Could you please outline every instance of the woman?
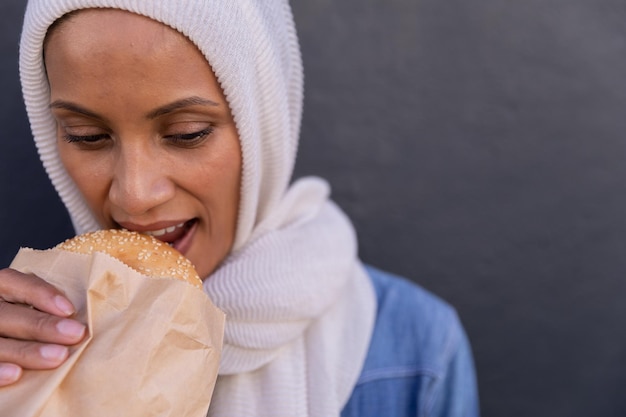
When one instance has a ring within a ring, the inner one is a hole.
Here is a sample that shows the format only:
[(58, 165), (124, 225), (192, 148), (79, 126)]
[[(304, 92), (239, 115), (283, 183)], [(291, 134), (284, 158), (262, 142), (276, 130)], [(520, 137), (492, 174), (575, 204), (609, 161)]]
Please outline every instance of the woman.
[[(360, 264), (353, 227), (343, 213), (328, 199), (329, 187), (321, 179), (309, 178), (290, 183), (297, 146), (302, 104), (302, 66), (290, 8), (285, 0), (233, 1), (31, 0), (27, 7), (20, 51), (20, 68), (23, 91), (31, 126), (44, 166), (69, 212), (77, 233), (103, 228), (125, 228), (151, 234), (173, 245), (193, 262), (204, 279), (204, 290), (227, 315), (223, 357), (209, 415), (302, 416), (432, 415), (471, 416), (478, 414), (474, 373), (469, 346), (453, 309), (413, 284)], [(71, 318), (73, 308), (60, 292), (37, 278), (6, 269), (0, 272), (0, 380), (2, 384), (17, 383), (22, 369), (44, 369), (58, 366), (67, 356), (67, 346), (81, 341), (85, 327)]]

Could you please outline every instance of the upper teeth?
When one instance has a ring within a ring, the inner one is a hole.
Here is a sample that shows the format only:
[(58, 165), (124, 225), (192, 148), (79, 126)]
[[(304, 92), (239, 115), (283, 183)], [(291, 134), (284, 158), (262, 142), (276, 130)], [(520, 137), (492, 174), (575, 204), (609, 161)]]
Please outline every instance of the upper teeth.
[(185, 223), (183, 221), (182, 223), (169, 227), (157, 230), (151, 231), (145, 231), (144, 233), (155, 237), (164, 235), (164, 234), (173, 232), (177, 228), (183, 227)]

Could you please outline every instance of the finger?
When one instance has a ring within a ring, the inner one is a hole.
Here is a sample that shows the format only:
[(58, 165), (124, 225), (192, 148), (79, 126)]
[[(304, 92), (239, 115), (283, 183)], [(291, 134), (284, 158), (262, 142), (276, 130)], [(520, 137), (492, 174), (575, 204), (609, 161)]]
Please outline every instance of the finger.
[(0, 299), (13, 303), (20, 303), (30, 305), (39, 310), (59, 316), (65, 317), (69, 316), (75, 312), (75, 308), (63, 293), (52, 285), (32, 274), (25, 274), (9, 268), (0, 270)]
[(0, 301), (0, 316), (2, 319), (0, 322), (0, 336), (8, 338), (69, 345), (75, 344), (82, 340), (85, 334), (86, 328), (82, 323), (72, 319), (59, 317), (27, 307), (23, 305), (9, 303), (5, 301)]
[(52, 369), (57, 367), (65, 361), (69, 355), (69, 347), (61, 345), (37, 343), (38, 342), (23, 341), (12, 339), (0, 338), (0, 363), (7, 367), (7, 364), (17, 366), (24, 369)]
[(17, 365), (9, 363), (0, 363), (0, 387), (6, 386), (11, 384), (19, 380), (22, 374), (22, 368)]

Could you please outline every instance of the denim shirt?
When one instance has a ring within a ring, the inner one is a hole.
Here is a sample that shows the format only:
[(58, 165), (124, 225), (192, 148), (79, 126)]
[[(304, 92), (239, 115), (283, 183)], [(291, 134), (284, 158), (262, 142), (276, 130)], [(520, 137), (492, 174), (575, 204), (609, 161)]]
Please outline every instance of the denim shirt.
[(479, 417), (479, 402), (472, 353), (465, 333), (454, 309), (437, 297), (411, 282), (367, 266), (377, 297), (377, 317), (369, 351), (361, 374), (350, 398), (341, 413), (341, 417), (393, 417), (416, 416)]

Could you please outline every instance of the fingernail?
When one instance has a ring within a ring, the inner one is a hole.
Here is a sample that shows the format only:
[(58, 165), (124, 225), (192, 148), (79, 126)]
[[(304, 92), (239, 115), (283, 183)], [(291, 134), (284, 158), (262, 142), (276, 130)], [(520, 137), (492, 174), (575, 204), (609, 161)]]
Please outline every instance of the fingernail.
[(69, 315), (73, 314), (75, 312), (74, 308), (70, 302), (65, 298), (59, 295), (55, 296), (54, 301), (56, 305), (64, 314)]
[(0, 381), (4, 384), (8, 384), (14, 382), (18, 380), (22, 372), (20, 367), (16, 365), (10, 364), (4, 364), (0, 366)]
[(67, 357), (68, 353), (68, 348), (64, 346), (56, 345), (45, 345), (40, 347), (40, 354), (42, 358), (56, 362), (61, 362)]
[(84, 335), (85, 329), (84, 325), (74, 320), (67, 319), (63, 319), (58, 322), (56, 326), (58, 331), (62, 334), (76, 339), (80, 338)]

